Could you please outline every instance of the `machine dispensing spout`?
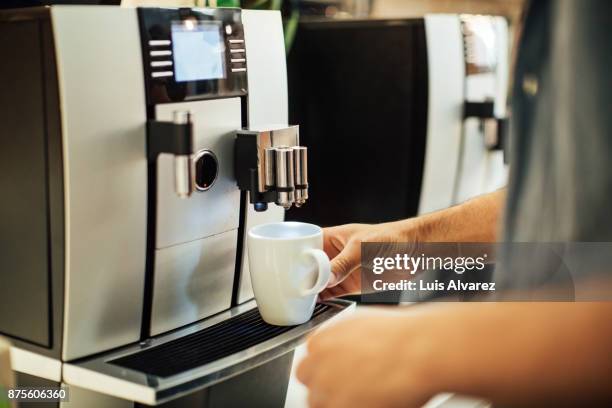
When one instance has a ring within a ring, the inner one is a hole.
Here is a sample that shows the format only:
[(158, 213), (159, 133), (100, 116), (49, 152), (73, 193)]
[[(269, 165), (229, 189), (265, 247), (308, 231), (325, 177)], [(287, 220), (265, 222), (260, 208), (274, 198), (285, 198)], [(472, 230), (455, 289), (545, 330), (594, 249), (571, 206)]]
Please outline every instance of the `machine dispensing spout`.
[(242, 130), (237, 132), (235, 148), (235, 173), (238, 186), (240, 190), (249, 192), (249, 201), (256, 211), (265, 211), (268, 203), (274, 202), (278, 206), (289, 209), (293, 206), (299, 207), (305, 203), (308, 198), (308, 187), (307, 148), (299, 145), (299, 126), (290, 126), (282, 128), (275, 128), (267, 130)]
[(277, 193), (276, 204), (288, 210), (293, 205), (295, 196), (294, 193), (294, 172), (293, 149), (286, 147), (277, 147), (275, 150), (275, 170), (276, 180), (275, 189)]
[(308, 198), (308, 177), (307, 154), (307, 147), (301, 146), (293, 146), (294, 162), (294, 174), (295, 178), (294, 182), (295, 194), (295, 206), (300, 207), (305, 203)]
[(276, 183), (276, 166), (275, 161), (276, 149), (271, 147), (264, 150), (264, 190), (268, 191), (275, 188)]
[(182, 198), (188, 198), (194, 190), (194, 181), (192, 161), (193, 149), (193, 125), (190, 111), (174, 111), (172, 122), (165, 121), (149, 120), (147, 123), (147, 146), (148, 158), (150, 162), (155, 163), (159, 154), (165, 153), (174, 155), (174, 171), (175, 191), (177, 195)]
[[(174, 167), (175, 189), (176, 194), (181, 198), (186, 198), (190, 196), (194, 189), (194, 178), (192, 172), (192, 165), (191, 154), (183, 155), (185, 154), (174, 155)], [(176, 125), (191, 125), (191, 113), (188, 111), (175, 111), (173, 114), (173, 123)]]
[(178, 155), (174, 157), (175, 193), (181, 198), (188, 198), (193, 191), (192, 180), (193, 180), (192, 173), (191, 159), (189, 155)]

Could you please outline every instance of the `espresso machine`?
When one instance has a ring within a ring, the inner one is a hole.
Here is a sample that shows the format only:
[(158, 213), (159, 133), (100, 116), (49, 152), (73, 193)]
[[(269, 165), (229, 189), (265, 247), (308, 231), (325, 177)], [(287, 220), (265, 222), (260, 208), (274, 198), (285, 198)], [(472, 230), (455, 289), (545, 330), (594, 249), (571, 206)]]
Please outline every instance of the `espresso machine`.
[(347, 223), (377, 223), (398, 220), (446, 208), (505, 185), (508, 174), (503, 152), (508, 82), (509, 27), (505, 18), (497, 16), (442, 14), (430, 14), (414, 18), (358, 19), (303, 18), (300, 22), (288, 59), (290, 120), (301, 124), (301, 140), (307, 145), (325, 144), (325, 148), (311, 152), (310, 158), (315, 163), (309, 175), (312, 185), (310, 195), (317, 198), (317, 205), (290, 209), (287, 218), (328, 226)]
[(0, 188), (2, 192), (0, 224), (0, 334), (12, 341), (11, 362), (20, 386), (69, 386), (69, 401), (59, 403), (60, 407), (209, 406), (283, 406), (294, 349), (315, 327), (349, 309), (352, 303), (341, 300), (317, 304), (312, 320), (296, 327), (274, 327), (263, 322), (257, 310), (249, 278), (245, 233), (254, 224), (282, 220), (286, 209), (308, 203), (307, 147), (300, 146), (298, 126), (288, 126), (286, 65), (281, 15), (277, 12), (233, 9), (125, 8), (110, 6), (58, 6), (2, 11), (0, 17)]

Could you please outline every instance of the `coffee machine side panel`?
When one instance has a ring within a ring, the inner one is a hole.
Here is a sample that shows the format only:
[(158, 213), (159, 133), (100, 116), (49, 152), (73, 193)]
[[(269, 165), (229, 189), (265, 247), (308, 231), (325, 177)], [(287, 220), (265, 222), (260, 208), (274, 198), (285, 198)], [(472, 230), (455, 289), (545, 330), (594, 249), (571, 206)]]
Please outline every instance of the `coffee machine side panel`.
[[(248, 99), (248, 124), (250, 128), (263, 128), (276, 124), (284, 125), (288, 123), (288, 99), (286, 61), (283, 29), (281, 16), (279, 12), (248, 10), (243, 10), (242, 17), (244, 28), (247, 57), (249, 62), (248, 75), (249, 90)], [(271, 204), (265, 212), (256, 212), (247, 201), (245, 218), (245, 231), (256, 225), (268, 222), (284, 221), (285, 211), (282, 207)], [(237, 298), (238, 304), (253, 298), (248, 262), (245, 233), (243, 245), (241, 268)]]
[[(47, 13), (41, 10), (29, 9), (0, 13), (0, 90), (0, 189), (2, 196), (0, 207), (0, 335), (7, 335), (17, 347), (56, 358), (60, 353), (63, 308), (64, 242), (62, 162), (62, 149), (56, 67), (50, 21)], [(13, 360), (14, 369), (23, 369), (21, 356), (32, 356), (27, 352), (21, 352)], [(34, 364), (38, 374), (43, 375), (42, 364)], [(24, 359), (26, 365), (31, 360)]]
[(245, 35), (246, 51), (248, 62), (248, 82), (249, 86), (248, 101), (248, 125), (250, 129), (265, 128), (274, 125), (286, 125), (288, 120), (288, 100), (287, 77), (284, 36), (281, 16), (279, 12), (251, 10), (243, 10), (242, 19)]
[(65, 300), (63, 358), (69, 360), (100, 352), (139, 340), (143, 305), (146, 239), (147, 165), (145, 151), (145, 96), (137, 10), (111, 7), (79, 6), (56, 6), (51, 11), (57, 54), (64, 151), (65, 216), (66, 232)]
[[(465, 94), (466, 102), (478, 102), (490, 101), (494, 103), (494, 118), (506, 118), (506, 109), (508, 82), (509, 37), (508, 21), (503, 17), (481, 16), (462, 16), (462, 24), (464, 28), (464, 43), (466, 59)], [(490, 132), (489, 124), (496, 119), (485, 120), (475, 117), (466, 117), (463, 126), (462, 151), (455, 201), (457, 203), (465, 201), (473, 197), (499, 189), (506, 185), (508, 168), (504, 164), (504, 149), (492, 148), (487, 145), (488, 136), (497, 132)], [(482, 46), (486, 35), (492, 44), (488, 47)]]
[(460, 21), (458, 15), (426, 15), (425, 23), (428, 63), (429, 68), (428, 79), (429, 88), (426, 149), (419, 209), (419, 214), (425, 213), (452, 206), (459, 163), (463, 117), (464, 85), (465, 71)]

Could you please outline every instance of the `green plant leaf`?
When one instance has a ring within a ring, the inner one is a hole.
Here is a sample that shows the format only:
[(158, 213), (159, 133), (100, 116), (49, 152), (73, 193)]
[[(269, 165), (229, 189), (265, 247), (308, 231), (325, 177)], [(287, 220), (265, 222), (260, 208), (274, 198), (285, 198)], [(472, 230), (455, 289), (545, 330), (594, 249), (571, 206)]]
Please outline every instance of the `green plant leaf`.
[(284, 29), (285, 41), (285, 45), (286, 55), (288, 55), (292, 47), (297, 31), (300, 16), (299, 9), (294, 9), (291, 13), (290, 18), (286, 21)]
[(267, 9), (268, 7), (267, 2), (268, 4), (269, 0), (255, 0), (252, 2), (246, 2), (248, 3), (243, 6), (243, 8), (258, 9)]

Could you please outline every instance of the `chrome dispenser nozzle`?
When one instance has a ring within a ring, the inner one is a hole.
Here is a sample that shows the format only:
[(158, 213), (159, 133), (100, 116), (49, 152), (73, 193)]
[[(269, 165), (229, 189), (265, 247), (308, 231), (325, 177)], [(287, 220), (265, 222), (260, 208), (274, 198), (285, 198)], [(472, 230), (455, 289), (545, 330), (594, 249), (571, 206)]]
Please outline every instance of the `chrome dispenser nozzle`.
[(190, 196), (193, 190), (192, 187), (192, 179), (193, 181), (192, 172), (192, 168), (190, 156), (186, 155), (178, 155), (174, 157), (175, 193), (181, 198), (186, 198)]
[(287, 127), (276, 127), (265, 130), (249, 130), (245, 129), (237, 132), (235, 146), (234, 172), (239, 190), (249, 192), (249, 201), (256, 211), (264, 211), (267, 207), (267, 203), (273, 202), (286, 209), (303, 205), (308, 198), (308, 187), (307, 148), (299, 146), (299, 126), (289, 126)]
[[(174, 162), (175, 192), (181, 198), (186, 198), (190, 196), (194, 189), (194, 181), (193, 172), (190, 155), (174, 155)], [(173, 123), (177, 125), (185, 125), (191, 123), (191, 113), (188, 111), (175, 111), (173, 114)]]
[(275, 171), (277, 198), (275, 203), (288, 210), (292, 205), (294, 201), (294, 174), (293, 151), (291, 148), (285, 147), (277, 147), (275, 150), (275, 163), (276, 171)]
[(264, 168), (263, 166), (264, 174), (264, 189), (267, 190), (274, 189), (276, 176), (275, 178), (276, 169), (275, 162), (275, 148), (265, 148), (264, 153)]
[(304, 204), (308, 197), (308, 177), (307, 154), (307, 148), (302, 146), (294, 146), (293, 149), (294, 156), (295, 196), (295, 206), (299, 207)]

